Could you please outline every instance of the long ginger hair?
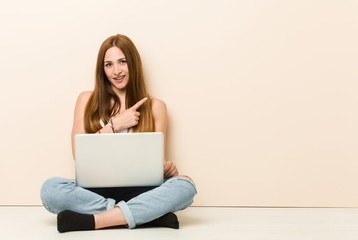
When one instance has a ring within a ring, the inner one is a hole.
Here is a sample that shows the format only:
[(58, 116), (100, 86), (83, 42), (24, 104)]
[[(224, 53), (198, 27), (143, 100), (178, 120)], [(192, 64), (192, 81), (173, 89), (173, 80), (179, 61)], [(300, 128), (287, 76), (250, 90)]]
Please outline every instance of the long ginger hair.
[(129, 79), (126, 90), (125, 110), (131, 107), (137, 102), (147, 96), (148, 100), (136, 111), (140, 111), (141, 116), (138, 124), (132, 128), (132, 132), (151, 132), (155, 131), (154, 121), (151, 109), (151, 100), (146, 88), (143, 74), (141, 58), (133, 42), (127, 37), (123, 35), (117, 34), (106, 39), (101, 46), (98, 53), (95, 77), (95, 87), (86, 105), (84, 116), (84, 128), (87, 133), (94, 133), (101, 129), (100, 120), (108, 124), (109, 119), (114, 116), (120, 111), (121, 103), (119, 98), (112, 88), (111, 84), (104, 71), (104, 57), (108, 49), (112, 47), (118, 47), (125, 55), (128, 67), (129, 75)]

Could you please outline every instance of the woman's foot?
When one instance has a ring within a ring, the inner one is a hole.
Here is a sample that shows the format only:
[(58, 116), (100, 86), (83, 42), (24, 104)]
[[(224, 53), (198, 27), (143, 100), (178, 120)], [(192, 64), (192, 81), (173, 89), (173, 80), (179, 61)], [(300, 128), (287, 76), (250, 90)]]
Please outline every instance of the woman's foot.
[(71, 231), (90, 230), (94, 230), (95, 228), (95, 222), (94, 217), (93, 215), (77, 213), (69, 210), (64, 210), (57, 215), (57, 228), (60, 233)]
[(168, 213), (159, 218), (152, 221), (139, 226), (140, 227), (164, 227), (176, 229), (179, 229), (179, 223), (177, 217), (174, 213), (170, 212), (171, 213)]
[[(87, 214), (82, 214), (68, 210), (64, 210), (57, 215), (57, 228), (60, 233), (71, 231), (92, 230), (103, 228), (122, 225), (126, 224), (123, 214), (118, 214), (118, 210), (121, 213), (120, 208), (115, 208), (108, 211), (104, 212), (100, 214), (93, 215)], [(165, 227), (169, 228), (178, 229), (179, 227), (179, 223), (177, 217), (174, 213), (170, 212), (150, 222), (140, 225), (140, 227)]]

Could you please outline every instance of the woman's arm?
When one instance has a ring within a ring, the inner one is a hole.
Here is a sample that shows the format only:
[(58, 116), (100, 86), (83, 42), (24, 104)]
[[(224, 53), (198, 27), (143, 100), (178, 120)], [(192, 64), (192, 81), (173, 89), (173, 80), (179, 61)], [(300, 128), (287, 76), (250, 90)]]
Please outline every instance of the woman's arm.
[[(75, 158), (74, 142), (74, 138), (76, 134), (82, 134), (86, 133), (84, 127), (84, 118), (85, 108), (88, 101), (92, 93), (92, 91), (85, 91), (87, 92), (82, 92), (78, 97), (75, 108), (73, 126), (71, 137), (72, 145), (72, 150), (73, 158)], [(103, 133), (112, 133), (112, 131), (111, 127), (107, 124), (100, 131)]]
[(167, 109), (166, 104), (162, 101), (158, 99), (154, 98), (152, 98), (152, 112), (154, 120), (155, 127), (155, 131), (158, 132), (162, 132), (164, 136), (164, 160), (166, 160), (166, 141), (167, 121)]
[(170, 161), (166, 161), (166, 145), (167, 117), (167, 109), (166, 104), (162, 101), (158, 99), (152, 98), (152, 110), (155, 126), (156, 132), (162, 132), (164, 136), (164, 177), (167, 178), (178, 175), (178, 171), (174, 163)]
[(85, 91), (87, 92), (83, 92), (78, 96), (75, 108), (73, 125), (71, 137), (73, 158), (75, 158), (74, 151), (74, 138), (76, 134), (83, 134), (85, 133), (84, 124), (84, 114), (86, 105), (90, 97), (92, 92), (90, 91)]

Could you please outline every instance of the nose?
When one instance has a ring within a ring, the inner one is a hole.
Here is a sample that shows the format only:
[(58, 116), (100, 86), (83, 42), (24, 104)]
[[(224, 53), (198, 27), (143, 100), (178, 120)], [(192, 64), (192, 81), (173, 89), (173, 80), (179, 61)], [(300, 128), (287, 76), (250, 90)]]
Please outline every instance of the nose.
[(117, 75), (119, 74), (121, 70), (120, 71), (120, 66), (118, 64), (114, 64), (114, 74)]

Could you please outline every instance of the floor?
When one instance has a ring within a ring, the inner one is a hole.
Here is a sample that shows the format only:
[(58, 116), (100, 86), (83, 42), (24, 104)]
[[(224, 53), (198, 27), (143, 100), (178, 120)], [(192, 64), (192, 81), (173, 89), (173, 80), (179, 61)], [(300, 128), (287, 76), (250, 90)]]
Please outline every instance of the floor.
[(140, 229), (108, 229), (96, 231), (88, 231), (61, 233), (57, 232), (55, 215), (49, 213), (41, 206), (23, 207), (9, 207), (1, 206), (0, 211), (0, 239), (34, 239), (38, 240), (45, 239), (107, 239), (169, 239), (173, 240), (178, 239), (184, 240), (193, 239), (223, 239), (228, 240), (235, 239), (252, 240), (250, 239), (281, 240), (339, 240), (358, 239), (358, 208), (236, 208), (192, 207), (177, 213), (180, 223), (180, 230), (162, 228)]

